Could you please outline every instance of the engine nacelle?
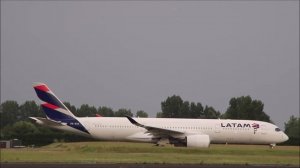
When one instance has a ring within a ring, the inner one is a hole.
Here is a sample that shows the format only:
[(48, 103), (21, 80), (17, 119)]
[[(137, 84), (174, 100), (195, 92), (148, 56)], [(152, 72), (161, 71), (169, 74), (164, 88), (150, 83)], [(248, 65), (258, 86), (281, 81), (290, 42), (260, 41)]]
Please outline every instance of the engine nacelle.
[(186, 136), (186, 143), (187, 147), (195, 147), (204, 148), (208, 148), (210, 144), (210, 139), (208, 135), (190, 135)]

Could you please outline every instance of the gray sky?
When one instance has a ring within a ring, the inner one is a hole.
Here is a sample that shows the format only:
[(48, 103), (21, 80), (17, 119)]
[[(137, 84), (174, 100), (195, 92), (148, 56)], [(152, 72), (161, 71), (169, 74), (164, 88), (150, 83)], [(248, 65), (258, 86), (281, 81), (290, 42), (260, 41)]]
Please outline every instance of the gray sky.
[(204, 105), (209, 105), (222, 112), (226, 111), (230, 98), (249, 95), (254, 99), (258, 99), (265, 103), (265, 111), (278, 126), (282, 127), (291, 115), (299, 116), (299, 1), (262, 1), (257, 2), (249, 1), (198, 1), (148, 1), (144, 2), (134, 1), (65, 1), (61, 2), (49, 1), (40, 2), (36, 1), (1, 1), (1, 101), (12, 99), (22, 103), (26, 100), (38, 100), (32, 88), (32, 82), (46, 82), (63, 101), (68, 101), (78, 107), (84, 103), (96, 106), (108, 106), (116, 110), (120, 108), (130, 108), (134, 113), (141, 108), (153, 117), (160, 109), (160, 102), (173, 94), (180, 95), (184, 100), (200, 102)]

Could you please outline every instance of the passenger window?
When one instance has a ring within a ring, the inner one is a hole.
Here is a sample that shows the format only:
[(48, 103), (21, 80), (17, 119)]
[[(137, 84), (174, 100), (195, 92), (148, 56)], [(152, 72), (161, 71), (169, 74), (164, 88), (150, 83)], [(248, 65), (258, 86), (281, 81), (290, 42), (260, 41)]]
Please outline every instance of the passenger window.
[(282, 131), (278, 128), (275, 128), (276, 133), (277, 132)]

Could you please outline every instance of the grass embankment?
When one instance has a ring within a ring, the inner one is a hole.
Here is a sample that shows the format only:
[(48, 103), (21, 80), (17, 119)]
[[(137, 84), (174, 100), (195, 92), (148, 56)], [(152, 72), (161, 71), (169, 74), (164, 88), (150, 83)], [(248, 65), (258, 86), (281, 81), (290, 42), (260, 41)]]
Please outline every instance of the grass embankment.
[(251, 145), (213, 145), (209, 148), (204, 149), (176, 147), (169, 146), (163, 147), (155, 147), (151, 144), (116, 142), (82, 142), (78, 143), (55, 143), (44, 147), (38, 148), (10, 149), (1, 149), (1, 162), (45, 162), (49, 163), (53, 162), (76, 163), (154, 163), (187, 164), (264, 164), (299, 165), (299, 147), (283, 146), (277, 146), (273, 149), (271, 149), (267, 146)]

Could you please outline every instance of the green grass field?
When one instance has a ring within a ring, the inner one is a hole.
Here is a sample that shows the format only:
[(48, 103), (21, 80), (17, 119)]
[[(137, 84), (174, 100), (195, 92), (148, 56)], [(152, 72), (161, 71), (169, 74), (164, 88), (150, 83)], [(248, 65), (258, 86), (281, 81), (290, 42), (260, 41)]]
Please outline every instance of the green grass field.
[(42, 162), (49, 163), (53, 162), (74, 163), (148, 163), (193, 164), (254, 164), (299, 165), (299, 146), (277, 146), (273, 149), (271, 149), (267, 146), (253, 145), (211, 145), (210, 148), (202, 149), (166, 146), (164, 147), (156, 147), (152, 144), (117, 142), (79, 142), (77, 143), (55, 143), (44, 147), (38, 148), (8, 149), (1, 149), (1, 162)]

